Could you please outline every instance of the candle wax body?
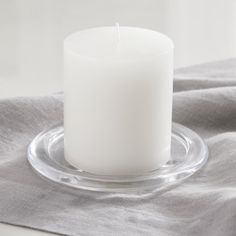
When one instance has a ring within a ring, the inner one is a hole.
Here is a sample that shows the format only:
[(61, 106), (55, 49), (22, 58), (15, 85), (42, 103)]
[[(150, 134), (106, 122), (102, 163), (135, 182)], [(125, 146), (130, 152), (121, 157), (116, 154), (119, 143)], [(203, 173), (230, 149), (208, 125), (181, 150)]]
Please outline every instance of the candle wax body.
[(173, 44), (166, 36), (154, 31), (130, 27), (120, 27), (120, 40), (115, 27), (100, 27), (74, 33), (65, 40), (64, 47), (65, 104), (64, 115), (65, 137), (65, 156), (67, 161), (78, 168), (95, 174), (110, 175), (140, 174), (157, 168), (166, 163), (170, 156), (171, 128), (173, 69)]

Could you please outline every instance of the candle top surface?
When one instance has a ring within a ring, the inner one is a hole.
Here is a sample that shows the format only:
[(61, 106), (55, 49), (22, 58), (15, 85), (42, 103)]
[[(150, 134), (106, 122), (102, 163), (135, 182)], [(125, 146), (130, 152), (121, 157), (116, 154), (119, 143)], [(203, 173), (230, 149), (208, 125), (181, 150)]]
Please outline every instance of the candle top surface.
[(119, 27), (109, 26), (104, 27), (100, 27), (88, 29), (76, 32), (70, 35), (66, 38), (64, 42), (64, 49), (79, 56), (96, 59), (116, 59), (120, 60), (131, 59), (136, 59), (146, 57), (156, 56), (162, 54), (170, 52), (173, 48), (173, 41), (163, 34), (152, 30), (140, 28), (123, 26)]

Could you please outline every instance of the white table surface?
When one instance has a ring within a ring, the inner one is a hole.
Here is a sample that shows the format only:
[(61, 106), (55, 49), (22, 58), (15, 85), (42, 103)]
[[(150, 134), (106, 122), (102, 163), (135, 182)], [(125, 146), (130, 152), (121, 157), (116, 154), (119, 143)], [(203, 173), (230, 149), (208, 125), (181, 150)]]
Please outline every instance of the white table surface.
[(6, 224), (4, 224), (0, 223), (0, 235), (3, 236), (51, 236), (56, 235), (58, 234), (53, 234), (31, 229), (22, 227), (14, 226)]

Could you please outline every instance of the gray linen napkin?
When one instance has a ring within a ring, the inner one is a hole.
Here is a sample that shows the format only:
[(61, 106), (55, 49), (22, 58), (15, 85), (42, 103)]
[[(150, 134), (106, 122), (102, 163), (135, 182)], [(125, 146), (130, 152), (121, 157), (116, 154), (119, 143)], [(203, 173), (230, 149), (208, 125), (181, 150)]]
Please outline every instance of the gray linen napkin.
[(209, 147), (210, 155), (207, 165), (199, 172), (174, 188), (160, 193), (154, 191), (143, 195), (128, 195), (108, 193), (98, 193), (79, 190), (71, 191), (59, 186), (41, 179), (32, 171), (26, 160), (26, 150), (27, 146), (34, 136), (42, 130), (63, 120), (63, 106), (62, 95), (44, 97), (18, 98), (0, 100), (0, 222), (14, 224), (67, 235), (123, 235), (196, 236), (206, 235), (223, 236), (236, 236), (236, 230), (236, 78), (236, 59), (230, 59), (224, 61), (195, 66), (177, 70), (174, 83), (174, 101), (173, 120), (189, 127), (198, 132), (206, 141)]

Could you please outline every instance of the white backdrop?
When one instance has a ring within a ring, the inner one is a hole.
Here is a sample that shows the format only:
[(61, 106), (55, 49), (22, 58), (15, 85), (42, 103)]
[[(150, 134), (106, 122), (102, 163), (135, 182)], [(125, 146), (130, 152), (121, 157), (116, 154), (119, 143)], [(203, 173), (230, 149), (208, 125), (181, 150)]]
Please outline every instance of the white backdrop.
[(62, 89), (62, 78), (63, 58), (62, 54), (63, 44), (63, 38), (71, 32), (85, 28), (106, 25), (112, 25), (118, 22), (122, 25), (128, 25), (148, 28), (163, 32), (172, 38), (175, 44), (175, 67), (179, 67), (236, 56), (236, 0), (230, 0), (0, 0), (0, 96), (30, 95), (51, 93)]

